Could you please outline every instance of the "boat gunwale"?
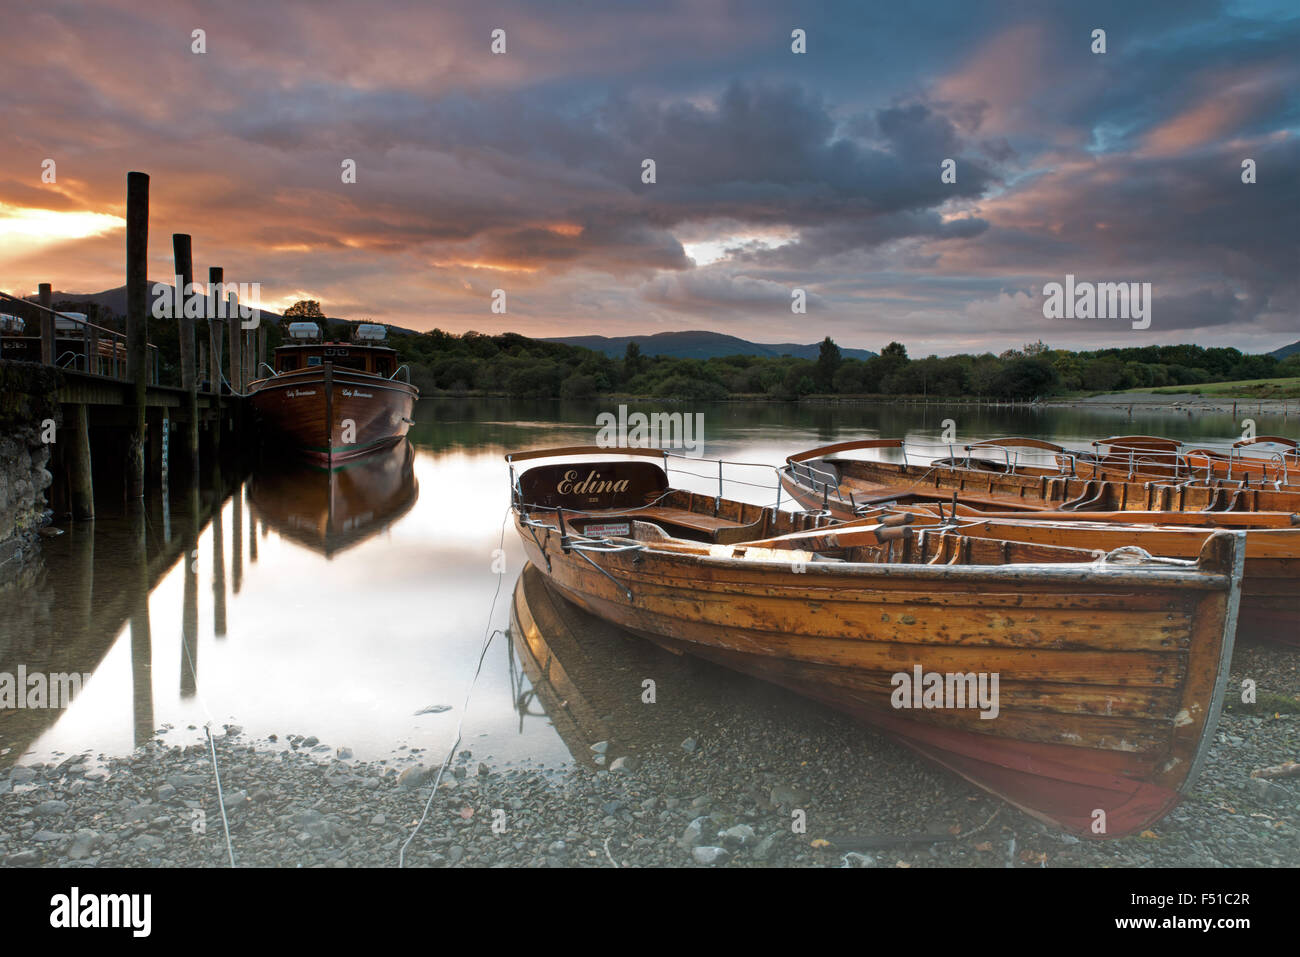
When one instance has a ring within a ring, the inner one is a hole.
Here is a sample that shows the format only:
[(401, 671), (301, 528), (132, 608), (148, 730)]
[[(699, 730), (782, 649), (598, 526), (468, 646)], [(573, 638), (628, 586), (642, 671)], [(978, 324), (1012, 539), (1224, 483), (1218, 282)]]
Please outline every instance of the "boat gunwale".
[[(332, 385), (363, 385), (367, 387), (388, 391), (419, 398), (419, 389), (414, 385), (363, 372), (333, 369)], [(257, 394), (305, 384), (317, 384), (324, 385), (324, 372), (322, 367), (313, 367), (309, 369), (286, 372), (273, 377), (264, 377), (250, 382), (248, 395), (252, 396)], [(282, 381), (291, 377), (296, 380), (291, 382)], [(315, 378), (306, 378), (314, 373)]]
[[(860, 562), (806, 562), (800, 576), (861, 579), (894, 578), (1021, 583), (1028, 581), (1047, 583), (1110, 583), (1156, 584), (1163, 586), (1226, 590), (1232, 585), (1229, 575), (1204, 571), (1195, 559), (1161, 559), (1150, 564), (1136, 565), (1103, 564), (1098, 562), (1022, 563), (995, 565), (942, 565)], [(755, 572), (790, 571), (798, 553), (794, 550), (789, 561), (759, 558), (749, 559), (707, 553), (703, 551), (679, 551), (653, 548), (653, 544), (626, 537), (615, 537), (604, 540), (613, 543), (640, 545), (637, 554), (660, 558), (685, 565), (696, 565), (734, 571), (746, 570)], [(525, 525), (517, 508), (516, 523), (520, 528), (543, 528), (549, 533), (559, 533), (558, 526), (540, 523)], [(669, 540), (706, 548), (702, 544), (669, 536)], [(1207, 543), (1214, 535), (1235, 533), (1215, 529), (1207, 538)], [(746, 543), (738, 542), (723, 547), (744, 548)]]

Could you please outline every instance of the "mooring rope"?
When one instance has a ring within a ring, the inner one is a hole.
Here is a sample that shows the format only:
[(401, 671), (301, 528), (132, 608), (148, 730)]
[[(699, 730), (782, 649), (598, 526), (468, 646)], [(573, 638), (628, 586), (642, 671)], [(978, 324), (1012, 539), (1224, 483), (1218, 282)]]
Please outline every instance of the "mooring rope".
[[(195, 695), (208, 719), (204, 727), (209, 747), (210, 755), (217, 791), (218, 803), (222, 819), (224, 835), (231, 868), (236, 867), (222, 788), (214, 742), (211, 733), (211, 726), (215, 721), (199, 688), (200, 686), (196, 668), (189, 650), (189, 643), (183, 640), (182, 645), (194, 682)], [(184, 560), (189, 562), (188, 552)]]
[[(406, 851), (426, 820), (446, 768), (450, 765), (461, 742), (462, 731), (471, 696), (482, 668), (487, 653), (495, 636), (501, 633), (500, 629), (492, 630), (492, 619), (505, 575), (504, 562), (497, 576), (497, 583), (489, 611), (485, 638), (475, 670), (466, 693), (456, 731), (455, 739), (439, 769), (420, 818), (399, 851), (399, 869), (403, 868)], [(503, 549), (505, 537), (506, 526), (513, 509), (513, 504), (506, 512), (503, 518), (498, 549)]]

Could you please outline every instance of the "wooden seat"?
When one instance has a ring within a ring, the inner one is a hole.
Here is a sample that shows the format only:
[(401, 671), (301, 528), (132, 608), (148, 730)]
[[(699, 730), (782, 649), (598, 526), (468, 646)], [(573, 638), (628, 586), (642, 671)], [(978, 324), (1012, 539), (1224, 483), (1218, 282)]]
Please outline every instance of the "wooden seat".
[(742, 524), (723, 518), (684, 510), (665, 507), (650, 507), (639, 510), (628, 517), (637, 519), (664, 523), (712, 535), (720, 529), (738, 527)]

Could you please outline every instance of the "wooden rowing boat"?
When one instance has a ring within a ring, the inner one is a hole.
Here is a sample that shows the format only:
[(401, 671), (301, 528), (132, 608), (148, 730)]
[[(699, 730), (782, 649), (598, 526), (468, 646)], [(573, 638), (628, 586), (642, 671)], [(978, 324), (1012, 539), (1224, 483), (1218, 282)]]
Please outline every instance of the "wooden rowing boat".
[[(1257, 485), (1300, 491), (1300, 462), (1294, 441), (1280, 436), (1264, 436), (1235, 442), (1225, 450), (1207, 447), (1190, 447), (1178, 441), (1155, 436), (1117, 436), (1094, 442), (1092, 453), (1061, 452), (1057, 464), (1082, 478), (1095, 478), (1128, 481), (1159, 479), (1200, 482), (1237, 482), (1244, 486)], [(1244, 451), (1266, 444), (1281, 446), (1279, 451)]]
[[(867, 486), (863, 476), (880, 477), (915, 467), (871, 462), (859, 468), (858, 461), (838, 458), (845, 446), (877, 448), (875, 441), (827, 447), (835, 450), (825, 456), (793, 455), (782, 475), (783, 486), (805, 507), (821, 510), (844, 522), (872, 514), (875, 506), (887, 502), (903, 511), (914, 505), (930, 516), (930, 524), (942, 523), (940, 489), (956, 504), (948, 513), (967, 537), (1042, 544), (1104, 552), (1131, 545), (1161, 557), (1193, 559), (1214, 529), (1241, 530), (1245, 535), (1246, 560), (1238, 638), (1300, 646), (1300, 517), (1295, 512), (1173, 511), (1116, 508), (1104, 512), (1072, 507), (1079, 499), (1060, 501), (1073, 487), (1069, 478), (1040, 476), (1037, 485), (1024, 471), (987, 473), (941, 465), (933, 468), (942, 483), (936, 487), (926, 480), (912, 486)], [(1163, 507), (1191, 504), (1195, 489), (1180, 487), (1177, 495), (1144, 489), (1142, 499), (1126, 497), (1127, 484), (1106, 482), (1102, 491), (1093, 486), (1091, 501), (1119, 506), (1153, 502)], [(1036, 440), (1010, 440), (1009, 448), (1029, 447), (1050, 452), (1060, 447)], [(991, 443), (981, 443), (971, 448), (996, 447)], [(883, 440), (890, 449), (896, 440)]]
[(856, 440), (819, 447), (790, 456), (780, 474), (782, 486), (807, 507), (823, 508), (839, 518), (851, 518), (859, 507), (886, 501), (947, 501), (955, 491), (969, 505), (1005, 510), (1044, 511), (1107, 511), (1272, 512), (1300, 513), (1300, 490), (1216, 479), (1210, 484), (1159, 478), (1141, 481), (1081, 476), (1067, 468), (1020, 464), (1013, 456), (1022, 448), (1065, 455), (1069, 450), (1042, 440), (1017, 438), (987, 441), (966, 447), (970, 452), (998, 452), (1004, 460), (956, 454), (932, 461), (891, 462), (850, 457), (847, 453), (864, 450), (907, 452), (903, 439)]
[[(1081, 835), (1111, 838), (1146, 828), (1173, 807), (1193, 783), (1214, 735), (1234, 640), (1244, 552), (1239, 532), (1210, 535), (1195, 560), (1095, 561), (1089, 551), (1047, 545), (974, 539), (950, 555), (922, 550), (906, 523), (881, 521), (852, 528), (846, 541), (823, 519), (670, 488), (656, 452), (617, 461), (602, 449), (568, 449), (509, 454), (515, 525), (528, 558), (566, 598), (592, 613), (674, 651), (689, 652), (798, 691), (870, 722), (922, 753), (1039, 818)], [(958, 703), (955, 693), (997, 676), (996, 715)], [(914, 677), (941, 700), (907, 694)], [(582, 461), (534, 464), (561, 451)]]
[[(395, 377), (400, 369), (395, 350), (376, 343), (384, 327), (366, 324), (357, 330), (378, 330), (375, 341), (333, 342), (293, 342), (275, 349), (273, 373), (249, 384), (249, 393), (254, 410), (266, 428), (310, 460), (332, 467), (398, 443), (410, 429), (418, 388)], [(303, 330), (303, 338), (313, 338), (312, 330)], [(290, 326), (309, 326), (315, 328), (315, 323), (294, 323)]]

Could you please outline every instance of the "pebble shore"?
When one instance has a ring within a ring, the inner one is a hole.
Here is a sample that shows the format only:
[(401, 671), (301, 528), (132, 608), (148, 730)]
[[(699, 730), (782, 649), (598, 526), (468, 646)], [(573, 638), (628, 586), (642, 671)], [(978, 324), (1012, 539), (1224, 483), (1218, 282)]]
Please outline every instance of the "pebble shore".
[[(1257, 779), (1249, 772), (1300, 756), (1300, 714), (1272, 707), (1287, 696), (1236, 707), (1233, 692), (1250, 676), (1263, 688), (1300, 688), (1294, 653), (1274, 648), (1238, 648), (1229, 688), (1230, 699), (1203, 775), (1182, 805), (1143, 835), (1106, 841), (1082, 840), (1053, 830), (846, 718), (778, 691), (780, 707), (744, 695), (693, 715), (695, 730), (679, 741), (650, 744), (623, 755), (618, 741), (596, 743), (603, 766), (577, 761), (559, 768), (496, 764), (463, 748), (444, 774), (425, 821), (405, 852), (406, 867), (711, 866), (1005, 867), (1300, 866), (1300, 778)], [(228, 866), (229, 859), (208, 747), (167, 746), (156, 741), (123, 758), (83, 755), (0, 771), (0, 862), (9, 867), (159, 867)], [(440, 756), (423, 755), (434, 767), (353, 760), (347, 748), (297, 735), (252, 741), (233, 726), (214, 740), (236, 866), (303, 867), (394, 867), (424, 810)]]

